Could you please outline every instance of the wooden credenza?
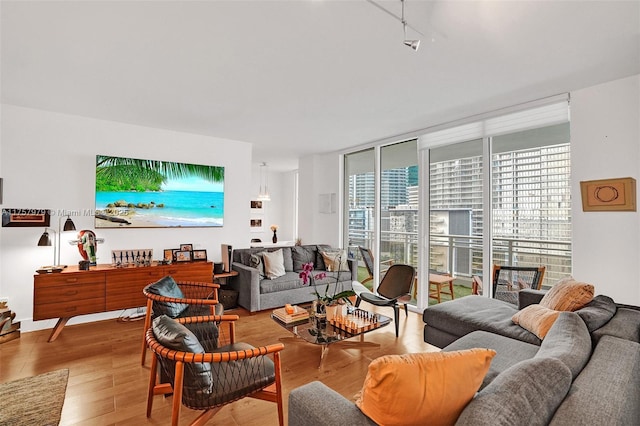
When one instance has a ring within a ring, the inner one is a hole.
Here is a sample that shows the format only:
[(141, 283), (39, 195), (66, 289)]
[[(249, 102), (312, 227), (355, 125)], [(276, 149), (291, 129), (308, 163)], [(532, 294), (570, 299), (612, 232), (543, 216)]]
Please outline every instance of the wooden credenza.
[(116, 268), (110, 265), (99, 265), (92, 267), (87, 271), (81, 271), (76, 266), (65, 268), (63, 272), (50, 274), (39, 274), (34, 276), (34, 295), (33, 320), (39, 320), (59, 318), (48, 341), (54, 341), (70, 318), (75, 316), (146, 306), (146, 299), (142, 292), (145, 286), (169, 274), (177, 281), (213, 282), (213, 262), (192, 262), (144, 267)]

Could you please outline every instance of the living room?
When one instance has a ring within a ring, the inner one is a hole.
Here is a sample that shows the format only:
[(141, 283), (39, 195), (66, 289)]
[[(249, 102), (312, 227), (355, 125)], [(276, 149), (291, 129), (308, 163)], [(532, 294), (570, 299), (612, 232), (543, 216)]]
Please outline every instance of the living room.
[[(225, 214), (223, 227), (203, 229), (100, 229), (96, 235), (105, 240), (98, 248), (99, 262), (104, 262), (112, 249), (153, 248), (157, 260), (164, 249), (188, 243), (199, 249), (206, 249), (210, 260), (220, 261), (220, 243), (246, 248), (254, 235), (250, 228), (250, 201), (256, 197), (260, 184), (260, 163), (266, 161), (270, 166), (268, 183), (272, 198), (265, 208), (265, 229), (272, 223), (279, 225), (279, 239), (343, 246), (340, 213), (319, 213), (318, 200), (322, 193), (342, 194), (341, 159), (345, 152), (417, 136), (417, 130), (561, 93), (570, 93), (572, 220), (572, 275), (596, 285), (596, 293), (608, 295), (621, 304), (640, 305), (639, 267), (640, 251), (640, 223), (637, 212), (582, 212), (579, 181), (640, 175), (640, 62), (638, 55), (638, 30), (636, 26), (631, 40), (605, 39), (603, 50), (616, 51), (615, 59), (600, 60), (589, 57), (583, 45), (578, 55), (584, 55), (583, 73), (569, 69), (544, 81), (527, 81), (526, 77), (507, 94), (497, 89), (501, 81), (492, 81), (494, 93), (464, 105), (450, 105), (447, 111), (431, 105), (432, 115), (415, 114), (411, 123), (403, 124), (401, 116), (394, 132), (372, 135), (354, 132), (343, 137), (350, 144), (329, 149), (308, 150), (296, 158), (296, 165), (288, 168), (278, 164), (278, 151), (288, 156), (287, 149), (232, 137), (233, 131), (222, 125), (217, 135), (199, 131), (199, 127), (181, 128), (164, 127), (162, 117), (156, 122), (86, 116), (80, 107), (65, 104), (65, 93), (73, 94), (72, 82), (55, 85), (57, 68), (35, 44), (31, 46), (43, 55), (36, 63), (52, 71), (54, 84), (38, 85), (39, 77), (11, 64), (20, 63), (21, 26), (32, 38), (43, 37), (28, 24), (32, 13), (36, 22), (47, 19), (47, 9), (21, 9), (12, 2), (2, 2), (3, 70), (0, 153), (3, 208), (45, 208), (58, 213), (71, 212), (77, 229), (94, 229), (95, 155), (100, 154), (225, 166)], [(52, 248), (36, 247), (42, 228), (1, 228), (0, 233), (0, 297), (7, 298), (24, 332), (52, 328), (55, 321), (33, 321), (33, 275), (38, 267), (51, 264)], [(376, 24), (393, 27), (374, 38), (387, 49), (398, 44), (408, 52), (394, 53), (391, 58), (409, 70), (417, 55), (430, 52), (426, 40), (417, 52), (400, 44), (401, 24), (362, 1), (366, 16), (375, 16)], [(143, 80), (123, 81), (123, 89), (112, 97), (124, 99), (124, 103), (136, 103), (136, 93), (148, 90)], [(48, 101), (31, 102), (28, 94), (14, 93), (12, 87), (30, 86), (34, 92), (53, 93)], [(65, 243), (60, 252), (62, 264), (75, 265), (80, 258), (75, 248)], [(68, 325), (118, 317), (118, 312), (78, 317)], [(386, 95), (406, 83), (401, 71), (383, 76), (393, 82)], [(530, 66), (515, 53), (510, 53), (515, 59), (514, 73)], [(84, 78), (99, 85), (110, 77), (88, 73)], [(630, 12), (620, 27), (637, 25), (638, 17)], [(570, 38), (561, 45), (564, 53), (581, 39)], [(190, 110), (180, 93), (174, 93), (173, 102)], [(306, 132), (292, 122), (289, 129), (299, 137)], [(539, 66), (553, 67), (554, 57), (541, 60)], [(375, 122), (376, 117), (353, 117), (362, 128), (365, 118)], [(94, 104), (101, 105), (104, 94), (97, 91)], [(376, 63), (368, 57), (359, 58), (370, 66)], [(254, 131), (269, 134), (266, 124)], [(138, 64), (129, 55), (126, 67)], [(225, 114), (243, 116), (242, 109)], [(295, 38), (297, 33), (290, 28), (286, 35)], [(225, 121), (224, 115), (211, 114), (219, 121)], [(293, 211), (297, 211), (297, 230), (294, 226)], [(326, 15), (345, 17), (333, 10)], [(56, 229), (57, 215), (51, 217)], [(351, 103), (354, 110), (364, 108)], [(615, 19), (606, 23), (615, 27)], [(241, 93), (241, 83), (234, 84)], [(233, 31), (223, 37), (233, 37)]]

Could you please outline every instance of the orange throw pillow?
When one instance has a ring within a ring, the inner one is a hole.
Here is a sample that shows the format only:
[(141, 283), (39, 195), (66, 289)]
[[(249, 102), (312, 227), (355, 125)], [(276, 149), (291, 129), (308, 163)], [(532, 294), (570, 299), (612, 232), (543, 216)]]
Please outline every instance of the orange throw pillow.
[(539, 304), (544, 307), (558, 311), (575, 311), (582, 308), (592, 300), (594, 296), (594, 285), (576, 281), (572, 278), (565, 278), (557, 283), (544, 295)]
[(561, 311), (552, 310), (538, 304), (533, 304), (524, 308), (513, 315), (512, 320), (515, 323), (539, 337), (542, 341), (558, 317)]
[(491, 361), (497, 352), (490, 349), (473, 349), (450, 352), (434, 352), (383, 356), (372, 361), (356, 404), (362, 412), (379, 425), (453, 425), (465, 407), (472, 399), (479, 388), (490, 366)]

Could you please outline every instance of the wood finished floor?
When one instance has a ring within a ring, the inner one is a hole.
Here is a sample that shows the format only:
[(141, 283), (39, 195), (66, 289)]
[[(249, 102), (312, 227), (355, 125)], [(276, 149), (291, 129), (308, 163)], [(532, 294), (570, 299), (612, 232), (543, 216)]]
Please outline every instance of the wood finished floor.
[[(145, 367), (140, 366), (140, 351), (143, 321), (125, 322), (108, 320), (95, 323), (67, 326), (55, 342), (47, 343), (50, 330), (25, 333), (18, 339), (0, 345), (0, 383), (67, 367), (70, 373), (62, 416), (61, 425), (170, 425), (171, 397), (155, 396), (152, 418), (146, 419), (146, 395), (149, 376), (150, 353)], [(283, 378), (286, 422), (289, 391), (301, 385), (316, 380), (321, 381), (349, 399), (361, 388), (369, 363), (381, 355), (434, 351), (438, 349), (425, 343), (422, 338), (423, 323), (419, 314), (410, 312), (406, 321), (402, 312), (400, 320), (400, 337), (396, 340), (393, 324), (366, 334), (365, 341), (378, 343), (380, 347), (347, 348), (339, 343), (332, 345), (319, 369), (321, 347), (303, 342), (293, 342), (284, 338), (285, 348), (282, 353)], [(209, 423), (228, 426), (242, 425), (259, 426), (277, 425), (277, 412), (275, 404), (246, 397), (223, 408)], [(290, 337), (289, 333), (269, 319), (270, 311), (250, 315), (242, 309), (236, 309), (228, 312), (242, 316), (237, 325), (237, 339), (256, 346), (278, 342), (280, 338)], [(180, 424), (188, 424), (200, 413), (183, 407)], [(375, 308), (363, 304), (363, 308), (386, 314), (393, 313), (389, 308)]]

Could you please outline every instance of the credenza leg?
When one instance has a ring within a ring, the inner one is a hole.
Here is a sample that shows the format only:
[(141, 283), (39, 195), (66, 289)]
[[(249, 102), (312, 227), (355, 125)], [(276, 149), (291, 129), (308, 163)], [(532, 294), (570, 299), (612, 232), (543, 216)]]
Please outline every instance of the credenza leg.
[(68, 321), (71, 317), (62, 317), (64, 318), (60, 318), (54, 327), (50, 336), (48, 342), (53, 342), (57, 338)]

